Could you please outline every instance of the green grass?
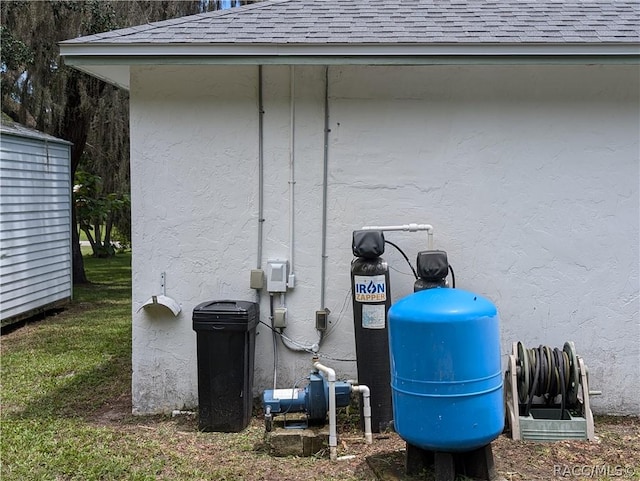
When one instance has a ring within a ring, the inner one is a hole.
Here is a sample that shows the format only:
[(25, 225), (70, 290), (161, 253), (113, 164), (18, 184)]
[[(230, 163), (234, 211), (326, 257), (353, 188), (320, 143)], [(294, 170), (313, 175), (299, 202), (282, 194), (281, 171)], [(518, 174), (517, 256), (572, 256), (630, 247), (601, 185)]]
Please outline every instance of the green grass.
[[(85, 267), (93, 284), (74, 288), (74, 302), (64, 313), (24, 327), (2, 338), (1, 365), (1, 442), (0, 455), (2, 480), (30, 480), (155, 479), (154, 473), (163, 466), (163, 456), (139, 461), (144, 474), (135, 466), (139, 439), (90, 422), (90, 417), (112, 400), (115, 394), (129, 392), (131, 361), (130, 310), (130, 254), (122, 254), (110, 259), (95, 259), (85, 256)], [(154, 453), (154, 446), (149, 446), (149, 452)]]
[[(74, 302), (63, 313), (23, 327), (3, 337), (0, 347), (1, 404), (0, 425), (0, 480), (5, 481), (31, 481), (188, 480), (246, 480), (246, 456), (252, 456), (251, 447), (262, 439), (261, 426), (228, 437), (221, 433), (204, 434), (197, 431), (193, 418), (185, 424), (165, 416), (134, 416), (130, 414), (131, 350), (131, 283), (130, 254), (121, 254), (109, 259), (90, 258), (90, 248), (83, 248), (86, 271), (92, 285), (74, 287)], [(232, 449), (223, 457), (231, 465), (220, 465), (216, 453), (225, 448)], [(112, 412), (115, 404), (118, 415), (117, 421), (109, 421), (103, 414)], [(219, 443), (217, 448), (211, 448), (210, 443)], [(210, 451), (204, 459), (202, 454), (205, 450)]]
[[(239, 433), (198, 433), (196, 418), (143, 417), (130, 415), (131, 349), (131, 275), (129, 254), (120, 254), (110, 259), (91, 258), (85, 248), (85, 268), (93, 284), (75, 288), (73, 304), (61, 314), (21, 328), (3, 337), (0, 344), (0, 477), (1, 481), (224, 480), (304, 479), (310, 481), (375, 479), (363, 457), (372, 453), (364, 444), (345, 441), (344, 453), (360, 453), (357, 460), (332, 463), (325, 457), (301, 458), (272, 458), (267, 454), (263, 441), (264, 429), (262, 419), (254, 418), (247, 429)], [(521, 480), (537, 478), (536, 466), (550, 466), (554, 464), (581, 465), (640, 466), (639, 423), (636, 418), (604, 418), (597, 421), (596, 431), (602, 443), (514, 444), (502, 436), (493, 447), (500, 466), (507, 466), (509, 479)], [(375, 441), (372, 448), (398, 472), (402, 472), (404, 443), (391, 434)], [(357, 423), (358, 415), (354, 412), (341, 415), (339, 440), (359, 438), (359, 433), (343, 428)], [(107, 417), (116, 412), (115, 420)], [(628, 479), (640, 479), (637, 474)]]
[(4, 481), (215, 480), (239, 480), (271, 479), (282, 471), (302, 470), (302, 479), (314, 480), (325, 479), (357, 479), (350, 474), (338, 477), (315, 472), (315, 465), (329, 465), (329, 460), (310, 458), (304, 460), (272, 458), (263, 449), (264, 422), (255, 419), (247, 429), (239, 433), (200, 433), (194, 417), (183, 419), (164, 416), (134, 416), (130, 414), (131, 350), (131, 281), (130, 254), (120, 254), (110, 260), (90, 257), (91, 248), (84, 248), (85, 269), (92, 285), (75, 287), (73, 304), (60, 314), (23, 327), (3, 337), (0, 347), (1, 402), (0, 427), (0, 479)]
[[(363, 457), (373, 453), (366, 445), (345, 440), (361, 438), (359, 432), (352, 427), (360, 420), (356, 412), (341, 412), (339, 447), (345, 454), (360, 453), (356, 460), (334, 463), (321, 456), (306, 458), (271, 458), (265, 446), (263, 421), (256, 416), (246, 430), (239, 433), (198, 433), (195, 417), (135, 416), (130, 415), (131, 379), (131, 281), (130, 254), (120, 254), (107, 260), (90, 257), (91, 248), (85, 248), (85, 266), (91, 285), (74, 287), (74, 302), (63, 313), (23, 327), (3, 337), (0, 344), (0, 480), (5, 481), (119, 481), (183, 480), (250, 481), (279, 478), (314, 481), (335, 480), (347, 481), (376, 479)], [(598, 419), (596, 431), (602, 442), (596, 443), (514, 444), (502, 436), (494, 445), (498, 465), (514, 480), (531, 479), (549, 471), (554, 464), (596, 466), (640, 466), (638, 442), (639, 420)], [(376, 440), (372, 448), (393, 472), (403, 472), (403, 442), (392, 434)], [(637, 474), (627, 479), (640, 479)]]

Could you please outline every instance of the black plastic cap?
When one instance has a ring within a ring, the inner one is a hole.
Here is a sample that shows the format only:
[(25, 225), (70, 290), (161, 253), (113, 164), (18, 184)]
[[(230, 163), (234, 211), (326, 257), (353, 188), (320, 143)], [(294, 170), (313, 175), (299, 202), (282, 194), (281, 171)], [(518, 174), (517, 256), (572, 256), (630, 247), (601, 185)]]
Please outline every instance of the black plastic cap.
[(436, 250), (420, 251), (417, 256), (417, 273), (420, 278), (429, 281), (439, 281), (447, 277), (448, 273), (448, 264), (447, 253), (444, 251)]
[(381, 256), (384, 252), (384, 244), (385, 244), (383, 232), (374, 230), (359, 230), (353, 232), (353, 237), (352, 248), (354, 256), (365, 258), (375, 258)]

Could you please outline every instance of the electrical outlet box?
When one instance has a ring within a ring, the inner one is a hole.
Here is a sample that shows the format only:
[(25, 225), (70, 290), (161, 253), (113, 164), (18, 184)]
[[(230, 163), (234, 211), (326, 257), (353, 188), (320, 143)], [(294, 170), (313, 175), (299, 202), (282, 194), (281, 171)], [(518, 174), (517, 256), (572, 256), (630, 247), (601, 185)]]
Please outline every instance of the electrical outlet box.
[(252, 269), (250, 277), (250, 288), (255, 289), (262, 289), (264, 286), (264, 271), (261, 269)]
[(286, 292), (287, 288), (288, 262), (279, 260), (269, 260), (267, 263), (267, 270), (266, 275), (267, 279), (267, 291), (271, 293), (276, 292)]
[(274, 309), (274, 327), (277, 328), (285, 328), (286, 326), (286, 317), (287, 309), (284, 307), (279, 307)]
[(316, 329), (320, 331), (326, 331), (328, 326), (328, 314), (327, 310), (320, 310), (316, 311)]

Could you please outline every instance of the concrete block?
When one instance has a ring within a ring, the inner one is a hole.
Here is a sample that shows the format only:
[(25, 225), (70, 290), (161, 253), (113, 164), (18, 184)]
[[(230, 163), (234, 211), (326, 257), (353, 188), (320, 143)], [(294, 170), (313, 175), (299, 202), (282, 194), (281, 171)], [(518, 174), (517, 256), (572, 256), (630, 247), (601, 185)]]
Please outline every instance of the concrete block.
[(285, 428), (275, 428), (273, 431), (266, 433), (267, 443), (273, 456), (303, 456), (307, 457), (312, 456), (325, 449), (328, 445), (328, 427), (310, 427), (312, 428), (301, 429), (295, 428), (291, 429)]

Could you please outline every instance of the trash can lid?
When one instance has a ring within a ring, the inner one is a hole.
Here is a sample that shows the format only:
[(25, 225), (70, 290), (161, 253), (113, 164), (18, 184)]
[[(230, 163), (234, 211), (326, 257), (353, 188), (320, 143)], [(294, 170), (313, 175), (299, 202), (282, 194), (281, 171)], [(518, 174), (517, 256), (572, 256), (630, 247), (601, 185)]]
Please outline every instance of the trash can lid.
[(199, 304), (194, 308), (192, 317), (194, 330), (201, 328), (208, 329), (215, 325), (217, 327), (242, 327), (248, 330), (256, 326), (259, 318), (259, 305), (254, 302), (238, 300), (215, 300), (203, 302)]

